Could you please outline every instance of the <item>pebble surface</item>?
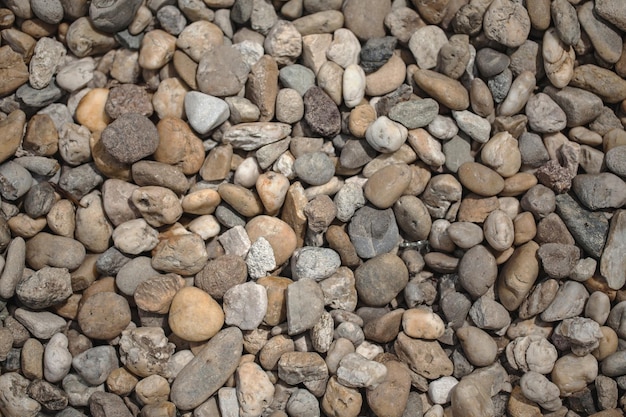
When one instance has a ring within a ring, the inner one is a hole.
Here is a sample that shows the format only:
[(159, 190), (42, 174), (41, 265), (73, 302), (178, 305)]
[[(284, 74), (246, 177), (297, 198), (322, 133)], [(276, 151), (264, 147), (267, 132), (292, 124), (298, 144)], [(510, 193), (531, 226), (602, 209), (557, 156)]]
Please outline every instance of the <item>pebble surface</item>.
[(619, 0), (203, 0), (28, 0), (0, 3), (0, 388), (0, 416), (49, 416), (395, 417), (616, 416), (626, 411), (626, 260), (626, 46), (626, 3)]

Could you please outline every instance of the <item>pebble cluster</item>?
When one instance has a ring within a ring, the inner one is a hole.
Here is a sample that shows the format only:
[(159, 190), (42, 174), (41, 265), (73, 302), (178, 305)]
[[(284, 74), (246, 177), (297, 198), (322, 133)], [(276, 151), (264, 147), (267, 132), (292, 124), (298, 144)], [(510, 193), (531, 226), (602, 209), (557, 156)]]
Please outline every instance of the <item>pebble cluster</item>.
[(622, 416), (626, 403), (626, 44), (626, 1), (609, 0), (0, 0), (0, 417), (261, 417), (451, 417)]

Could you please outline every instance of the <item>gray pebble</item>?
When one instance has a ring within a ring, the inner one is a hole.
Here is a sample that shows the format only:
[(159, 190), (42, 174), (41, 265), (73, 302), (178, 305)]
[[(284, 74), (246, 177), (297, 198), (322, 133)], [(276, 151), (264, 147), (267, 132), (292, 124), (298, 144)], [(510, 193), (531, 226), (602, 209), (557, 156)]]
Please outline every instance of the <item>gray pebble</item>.
[(548, 85), (544, 90), (544, 93), (548, 94), (560, 107), (565, 113), (567, 117), (567, 127), (582, 126), (592, 121), (599, 116), (603, 108), (603, 103), (601, 98), (591, 92), (578, 88), (568, 86), (562, 89), (558, 89)]
[(335, 167), (333, 162), (327, 154), (323, 152), (314, 152), (310, 153), (307, 153), (297, 158), (294, 164), (294, 169), (299, 179), (311, 185), (322, 185), (327, 183), (335, 175)]
[(478, 69), (483, 77), (490, 78), (502, 73), (509, 65), (511, 59), (507, 55), (490, 48), (481, 48), (476, 54), (475, 62)]
[(159, 186), (168, 188), (180, 195), (186, 192), (189, 184), (186, 177), (178, 167), (172, 165), (154, 161), (142, 160), (133, 164), (131, 170), (134, 183), (140, 186)]
[(54, 79), (53, 79), (43, 88), (38, 90), (32, 87), (28, 84), (25, 84), (18, 88), (16, 92), (16, 97), (22, 101), (27, 106), (37, 108), (45, 107), (59, 100), (64, 95), (64, 91), (59, 88)]
[(541, 319), (547, 322), (553, 322), (577, 316), (583, 313), (584, 307), (589, 295), (584, 285), (575, 281), (566, 281), (559, 289), (552, 303), (545, 309), (541, 315)]
[(45, 340), (50, 339), (55, 334), (61, 332), (67, 323), (62, 317), (47, 311), (35, 312), (19, 308), (14, 313), (15, 317), (34, 337)]
[(622, 146), (618, 146), (611, 149), (605, 154), (604, 159), (606, 166), (610, 171), (619, 176), (626, 179), (626, 145)]
[(8, 161), (0, 165), (0, 193), (4, 199), (12, 201), (16, 200), (28, 192), (31, 186), (33, 181), (31, 174), (24, 168), (20, 165), (12, 161)]
[(120, 396), (111, 393), (98, 391), (92, 394), (88, 401), (90, 411), (93, 417), (105, 417), (109, 416), (124, 417), (130, 417), (133, 415), (127, 407), (125, 403)]
[(523, 166), (530, 168), (537, 168), (545, 164), (550, 158), (542, 139), (539, 135), (529, 132), (524, 132), (520, 137), (518, 141)]
[(50, 307), (64, 301), (72, 295), (72, 286), (71, 277), (67, 269), (61, 268), (45, 267), (29, 275), (24, 276), (17, 285), (15, 292), (18, 298), (26, 307), (38, 310)]
[(72, 196), (79, 200), (89, 193), (103, 182), (104, 178), (97, 169), (93, 162), (81, 165), (75, 168), (64, 170), (59, 180), (58, 184), (60, 188), (67, 192)]
[(141, 0), (93, 0), (89, 8), (89, 17), (95, 28), (102, 31), (110, 33), (118, 32), (124, 29), (130, 24), (142, 2)]
[(97, 392), (104, 392), (104, 384), (96, 386), (89, 386), (79, 375), (71, 373), (65, 377), (62, 382), (62, 387), (68, 395), (70, 404), (76, 407), (84, 407), (88, 405), (90, 397)]
[(377, 152), (371, 147), (367, 141), (363, 140), (348, 140), (341, 150), (340, 159), (340, 165), (345, 168), (352, 169), (359, 168), (365, 165), (371, 161), (377, 156)]
[(450, 171), (454, 173), (458, 172), (458, 168), (466, 162), (474, 162), (475, 160), (471, 152), (471, 140), (468, 138), (455, 135), (453, 138), (445, 142), (442, 147), (445, 158), (445, 167)]
[(320, 417), (320, 412), (319, 401), (312, 393), (305, 389), (297, 389), (289, 398), (285, 410), (290, 417)]
[(98, 346), (87, 350), (74, 357), (72, 361), (72, 366), (85, 381), (91, 385), (99, 385), (105, 382), (111, 372), (119, 367), (116, 349), (112, 346)]
[(579, 42), (581, 35), (581, 29), (576, 10), (572, 4), (566, 0), (554, 0), (551, 4), (551, 14), (558, 36), (564, 44), (574, 46)]
[(315, 73), (305, 66), (298, 64), (285, 66), (279, 70), (279, 78), (281, 85), (286, 88), (290, 88), (296, 90), (303, 97), (309, 88), (315, 85)]
[(288, 286), (286, 293), (287, 296), (286, 307), (288, 331), (289, 335), (296, 335), (314, 327), (319, 321), (324, 310), (324, 295), (320, 286), (314, 280), (308, 279), (304, 279), (293, 283)]
[(465, 110), (466, 111), (452, 111), (452, 114), (459, 128), (474, 140), (480, 143), (485, 143), (490, 139), (491, 125), (488, 120), (477, 115), (469, 111)]
[(626, 183), (619, 177), (611, 173), (605, 172), (597, 174), (581, 174), (574, 177), (572, 184), (572, 188), (583, 205), (592, 210), (622, 207), (626, 202)]
[(555, 329), (552, 336), (552, 340), (557, 348), (562, 351), (569, 349), (578, 356), (583, 356), (589, 354), (599, 346), (599, 342), (603, 338), (603, 334), (598, 323), (591, 319), (580, 317), (564, 319)]
[(496, 331), (506, 329), (511, 321), (508, 310), (507, 310), (499, 303), (487, 296), (483, 296), (476, 300), (469, 311), (469, 316), (477, 327), (486, 330), (492, 330)]
[(238, 226), (245, 226), (246, 222), (245, 218), (236, 211), (229, 205), (223, 202), (216, 208), (216, 210), (214, 214), (217, 219), (224, 227), (228, 228), (232, 228)]
[(609, 226), (607, 219), (605, 217), (589, 211), (582, 207), (568, 194), (561, 194), (556, 197), (557, 211), (576, 241), (588, 254), (597, 259), (600, 258)]
[(363, 343), (365, 339), (364, 333), (362, 328), (356, 324), (351, 322), (343, 322), (336, 327), (334, 331), (334, 338), (335, 340), (343, 338), (349, 340), (353, 345), (357, 347)]
[(337, 377), (339, 382), (347, 387), (360, 388), (374, 388), (384, 380), (387, 374), (387, 368), (381, 363), (368, 360), (357, 353), (349, 353), (341, 360), (337, 372)]
[(429, 125), (435, 118), (438, 114), (439, 110), (439, 106), (437, 102), (429, 97), (424, 99), (421, 99), (405, 101), (395, 104), (389, 111), (388, 116), (390, 119), (402, 124), (408, 129), (415, 129)]
[(151, 257), (140, 256), (129, 260), (122, 265), (115, 276), (115, 283), (120, 292), (130, 297), (133, 296), (138, 285), (147, 280), (155, 276), (161, 275), (161, 273), (153, 268), (151, 264)]
[(496, 103), (500, 103), (507, 97), (508, 93), (513, 81), (513, 75), (510, 69), (507, 68), (499, 74), (488, 79), (487, 84), (492, 94), (493, 98)]
[(185, 27), (187, 23), (185, 18), (178, 7), (171, 5), (166, 5), (158, 10), (156, 16), (163, 30), (175, 36), (179, 35)]
[(145, 31), (133, 36), (127, 29), (122, 30), (122, 31), (115, 33), (114, 37), (117, 42), (126, 49), (133, 51), (139, 50), (141, 46), (143, 39), (145, 35)]
[(96, 264), (96, 269), (102, 276), (116, 276), (123, 266), (129, 262), (133, 258), (121, 252), (116, 247), (111, 247), (99, 255)]
[(297, 251), (292, 257), (291, 262), (291, 269), (294, 280), (308, 279), (312, 279), (316, 281), (320, 281), (332, 275), (341, 265), (341, 260), (338, 254), (333, 250), (328, 248), (305, 246)]
[(7, 253), (4, 255), (6, 260), (0, 278), (0, 298), (9, 299), (14, 295), (17, 284), (21, 280), (25, 266), (26, 250), (24, 238), (16, 237), (9, 243)]
[(55, 201), (55, 192), (53, 187), (48, 182), (44, 181), (31, 187), (24, 198), (24, 211), (32, 218), (36, 218), (47, 215)]
[(40, 19), (46, 23), (54, 25), (59, 23), (62, 21), (64, 14), (64, 9), (62, 4), (60, 0), (30, 0), (30, 6), (34, 14)]
[(59, 162), (55, 159), (41, 156), (24, 156), (15, 159), (12, 161), (22, 166), (28, 170), (33, 174), (46, 177), (51, 177), (55, 175), (59, 170), (60, 166)]
[(387, 253), (399, 243), (400, 236), (392, 209), (379, 210), (366, 206), (356, 211), (348, 227), (348, 232), (350, 239), (354, 245), (358, 255), (362, 258), (372, 258), (380, 254)]
[(529, 125), (532, 130), (539, 133), (551, 133), (558, 132), (566, 128), (567, 118), (565, 113), (546, 93), (539, 93), (530, 97), (525, 108), (525, 113), (528, 118)]
[(226, 291), (223, 297), (223, 308), (225, 316), (225, 324), (236, 326), (243, 330), (254, 330), (260, 325), (267, 311), (268, 303), (267, 292), (263, 286), (250, 281), (242, 284), (235, 285)]
[(616, 377), (626, 375), (626, 351), (618, 351), (610, 355), (602, 361), (601, 366), (602, 374), (609, 377)]
[(391, 253), (384, 253), (367, 261), (355, 270), (355, 274), (356, 288), (360, 299), (366, 306), (381, 307), (392, 301), (406, 286), (408, 282), (408, 271), (403, 261), (397, 256)]
[(276, 268), (276, 263), (273, 250), (269, 242), (264, 237), (259, 237), (250, 247), (245, 260), (249, 274), (252, 279), (257, 279), (265, 276)]
[(538, 257), (541, 259), (544, 271), (552, 278), (560, 279), (568, 277), (580, 258), (580, 251), (578, 247), (574, 245), (569, 245), (557, 243), (546, 243), (541, 245), (537, 253)]
[(384, 65), (392, 56), (398, 40), (392, 36), (387, 36), (380, 38), (371, 38), (367, 40), (360, 53), (360, 65), (367, 74), (374, 72)]

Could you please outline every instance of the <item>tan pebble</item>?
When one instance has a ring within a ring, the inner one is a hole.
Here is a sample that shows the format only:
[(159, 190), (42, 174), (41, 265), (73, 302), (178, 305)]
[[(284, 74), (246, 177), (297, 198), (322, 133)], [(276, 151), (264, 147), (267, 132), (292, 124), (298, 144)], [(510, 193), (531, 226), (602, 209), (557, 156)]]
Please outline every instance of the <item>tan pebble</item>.
[(263, 237), (269, 242), (273, 249), (276, 262), (277, 265), (281, 265), (289, 259), (296, 248), (296, 235), (293, 229), (286, 223), (279, 219), (264, 215), (254, 217), (254, 218), (247, 223), (245, 228), (251, 242), (255, 242), (259, 237)]
[(349, 118), (349, 129), (351, 134), (358, 138), (365, 138), (365, 133), (370, 124), (372, 124), (377, 118), (375, 109), (371, 105), (367, 104), (363, 104), (357, 106), (351, 110)]
[(312, 70), (316, 75), (324, 63), (327, 62), (326, 52), (330, 46), (333, 38), (333, 35), (327, 33), (325, 34), (317, 34), (307, 35), (302, 37), (302, 61), (304, 65)]
[[(87, 56), (100, 55), (112, 50), (117, 44), (113, 34), (108, 34), (97, 30), (92, 24), (90, 20), (87, 16), (82, 16), (70, 24), (65, 35), (68, 49), (76, 56), (80, 58)], [(47, 30), (41, 31), (42, 27), (37, 24), (31, 24), (33, 31), (41, 34), (36, 36), (32, 33), (30, 35), (36, 38), (52, 35)], [(52, 26), (52, 33), (54, 33), (54, 26)], [(26, 31), (23, 25), (22, 30)], [(30, 22), (36, 22), (32, 19)]]
[(79, 206), (76, 211), (76, 217), (75, 238), (85, 246), (90, 251), (96, 253), (101, 253), (105, 251), (110, 247), (109, 242), (112, 235), (113, 229), (104, 212), (101, 196), (99, 191), (93, 191), (82, 198)]
[(498, 195), (504, 187), (504, 179), (495, 171), (481, 164), (474, 162), (466, 162), (459, 167), (458, 171), (459, 181), (467, 188), (471, 191), (479, 195), (488, 197)]
[(344, 69), (336, 63), (332, 61), (326, 61), (321, 67), (317, 75), (317, 85), (322, 88), (337, 105), (341, 105), (343, 98), (343, 79)]
[(185, 83), (180, 79), (176, 77), (172, 77), (161, 81), (156, 92), (154, 94), (152, 100), (153, 108), (161, 120), (168, 117), (182, 118), (184, 115), (184, 99), (185, 95), (189, 89)]
[(561, 41), (555, 28), (550, 28), (544, 32), (542, 47), (542, 53), (546, 75), (554, 87), (561, 88), (567, 86), (572, 79), (574, 74), (574, 66), (576, 55), (572, 46), (567, 45)]
[(325, 236), (328, 241), (329, 247), (339, 253), (341, 259), (342, 265), (352, 267), (360, 265), (362, 261), (358, 256), (355, 248), (350, 239), (348, 234), (344, 231), (342, 227), (335, 225), (331, 225), (326, 232)]
[(492, 95), (486, 83), (480, 78), (476, 77), (471, 81), (470, 88), (470, 98), (472, 111), (482, 117), (487, 117), (494, 113), (494, 103)]
[(513, 244), (516, 246), (526, 243), (534, 238), (536, 234), (537, 230), (536, 224), (534, 220), (534, 216), (529, 212), (524, 212), (519, 214), (514, 218), (513, 223), (515, 232), (514, 236), (514, 240)]
[(143, 310), (159, 314), (167, 314), (173, 298), (178, 291), (185, 286), (185, 280), (178, 274), (168, 274), (155, 276), (139, 283), (133, 295), (135, 301), (138, 307)]
[(138, 63), (139, 52), (123, 49), (118, 49), (115, 54), (115, 58), (111, 66), (110, 75), (115, 79), (121, 83), (128, 83), (135, 84), (139, 79), (141, 69)]
[(214, 148), (210, 151), (201, 168), (199, 173), (203, 180), (208, 181), (224, 180), (230, 171), (233, 152), (232, 146), (229, 144), (224, 145), (220, 145)]
[(117, 395), (124, 396), (129, 395), (134, 389), (139, 379), (123, 367), (112, 370), (107, 378), (106, 383), (108, 390), (113, 393)]
[(476, 194), (469, 194), (464, 198), (463, 198), (459, 207), (457, 218), (458, 221), (465, 221), (469, 222), (482, 223), (491, 212), (499, 208), (499, 203), (497, 197), (483, 197)]
[(417, 69), (413, 75), (413, 77), (418, 86), (441, 104), (452, 110), (466, 110), (470, 105), (468, 92), (459, 81), (453, 79), (434, 71), (422, 69)]
[(193, 59), (194, 61), (199, 62), (209, 49), (215, 46), (224, 45), (224, 34), (220, 28), (214, 23), (204, 20), (199, 20), (190, 24), (180, 33), (175, 41), (176, 47)]
[(52, 307), (52, 311), (56, 314), (67, 319), (71, 320), (75, 320), (77, 316), (80, 302), (82, 295), (80, 294), (72, 294), (68, 299), (63, 302)]
[(507, 132), (500, 132), (493, 136), (483, 147), (481, 153), (481, 158), (483, 163), (494, 170), (503, 177), (507, 178), (512, 176), (518, 172), (521, 166), (521, 154), (519, 149), (517, 140), (512, 135)]
[(425, 163), (433, 167), (441, 167), (445, 162), (445, 156), (443, 152), (441, 143), (433, 137), (425, 129), (419, 128), (408, 131), (408, 142), (415, 151), (418, 157)]
[[(43, 379), (43, 363), (44, 347), (39, 340), (32, 338), (27, 339), (22, 348), (20, 361), (21, 363), (21, 371), (26, 378), (33, 379)], [(8, 327), (2, 328), (8, 330)], [(12, 335), (10, 339), (13, 339)]]
[(253, 217), (262, 213), (264, 209), (261, 201), (258, 195), (252, 191), (235, 184), (223, 183), (218, 188), (218, 192), (222, 199), (233, 207), (237, 212), (246, 217)]
[(381, 209), (385, 209), (391, 207), (402, 195), (411, 182), (412, 176), (411, 170), (407, 164), (393, 164), (382, 168), (374, 173), (368, 180), (363, 188), (365, 197), (375, 206)]
[(0, 121), (0, 134), (3, 138), (0, 144), (0, 162), (2, 162), (13, 156), (17, 150), (22, 140), (26, 117), (25, 113), (21, 110), (15, 110), (9, 114), (6, 118)]
[(146, 34), (143, 38), (139, 52), (139, 56), (138, 61), (140, 66), (145, 69), (159, 69), (169, 62), (172, 58), (176, 47), (176, 39), (177, 38), (162, 30), (156, 29), (146, 33)]
[(170, 306), (168, 322), (174, 334), (187, 341), (198, 342), (209, 339), (219, 332), (224, 323), (224, 314), (220, 306), (210, 295), (198, 288), (192, 287), (186, 287), (179, 290), (174, 297)]
[(86, 299), (80, 307), (77, 319), (80, 327), (85, 336), (95, 339), (111, 339), (118, 336), (131, 321), (131, 313), (129, 305), (125, 298), (113, 292), (104, 291), (94, 294)]
[(159, 375), (151, 375), (140, 380), (135, 387), (135, 392), (137, 400), (144, 405), (153, 405), (161, 403), (168, 399), (170, 392), (170, 386), (167, 380), (163, 377)]
[(408, 398), (412, 383), (412, 379), (408, 367), (402, 362), (395, 359), (383, 362), (387, 370), (387, 374), (384, 380), (378, 386), (373, 389), (365, 391), (368, 404), (376, 416), (401, 416), (407, 407)]
[(46, 217), (48, 226), (55, 234), (66, 237), (73, 237), (75, 228), (75, 206), (68, 200), (58, 200), (52, 207)]
[(324, 413), (329, 416), (342, 417), (357, 417), (360, 413), (363, 401), (362, 396), (358, 389), (346, 387), (338, 382), (336, 376), (332, 376), (328, 383), (327, 387), (321, 402), (321, 406)]
[(539, 265), (536, 253), (539, 248), (538, 244), (531, 240), (523, 245), (515, 249), (512, 255), (506, 262), (500, 272), (497, 283), (497, 293), (502, 304), (507, 310), (512, 311), (519, 307), (524, 298), (530, 291), (538, 276), (539, 270)]
[(422, 307), (405, 310), (402, 317), (402, 326), (404, 333), (413, 338), (428, 339), (437, 339), (443, 335), (445, 330), (445, 325), (440, 316), (433, 312), (429, 308)]
[(488, 333), (476, 327), (462, 327), (455, 332), (460, 342), (466, 357), (471, 364), (481, 367), (491, 365), (496, 359), (498, 349), (496, 343)]
[(384, 65), (376, 71), (366, 76), (366, 84), (365, 91), (368, 96), (376, 97), (377, 96), (382, 96), (395, 90), (405, 81), (406, 75), (406, 64), (400, 56), (399, 51), (396, 51)]
[(114, 277), (105, 277), (99, 279), (83, 291), (81, 300), (79, 304), (79, 310), (88, 301), (90, 297), (103, 292), (108, 292), (115, 293), (116, 290), (115, 279)]
[(76, 109), (75, 116), (77, 122), (86, 127), (93, 132), (98, 131), (102, 131), (112, 120), (105, 111), (105, 106), (108, 98), (109, 90), (105, 88), (94, 88), (87, 93), (80, 101)]
[(47, 224), (46, 218), (42, 217), (34, 219), (23, 213), (19, 213), (7, 221), (9, 228), (14, 236), (19, 236), (25, 238), (30, 238), (34, 236), (45, 228)]
[(167, 117), (161, 119), (157, 125), (157, 130), (159, 134), (159, 144), (153, 156), (157, 161), (180, 167), (185, 175), (194, 175), (200, 170), (205, 158), (205, 153), (202, 141), (194, 134), (188, 124), (179, 118), (175, 117)]
[(151, 226), (156, 227), (173, 224), (181, 217), (183, 210), (180, 201), (174, 192), (167, 188), (156, 186), (146, 186), (134, 190), (131, 196), (131, 200), (142, 216)]
[(514, 238), (514, 229), (512, 220), (504, 211), (497, 209), (490, 213), (484, 223), (483, 228), (485, 238), (492, 248), (498, 251), (504, 251), (512, 246)]
[(396, 151), (392, 153), (381, 154), (365, 165), (362, 172), (364, 177), (369, 178), (372, 174), (385, 166), (400, 163), (411, 164), (417, 160), (417, 155), (410, 145), (405, 143)]
[(590, 354), (580, 357), (570, 353), (557, 360), (551, 373), (551, 379), (553, 383), (557, 385), (562, 396), (569, 396), (574, 393), (583, 389), (597, 377), (598, 373), (598, 361)]
[(91, 155), (97, 168), (105, 175), (110, 178), (126, 181), (130, 181), (132, 177), (130, 164), (125, 164), (120, 162), (111, 155), (105, 148), (101, 140), (101, 131), (96, 131), (90, 137), (90, 145)]
[(184, 212), (186, 213), (200, 215), (212, 214), (220, 203), (221, 199), (220, 195), (216, 190), (210, 189), (204, 189), (202, 190), (194, 191), (184, 196), (181, 204)]
[(0, 59), (3, 63), (3, 67), (0, 70), (0, 75), (2, 80), (0, 83), (0, 96), (4, 96), (12, 93), (28, 81), (29, 75), (28, 68), (24, 62), (24, 58), (17, 52), (12, 49), (10, 45), (5, 45), (0, 48)]
[(281, 219), (291, 227), (296, 236), (296, 247), (302, 247), (304, 243), (304, 238), (307, 228), (307, 218), (304, 213), (304, 209), (308, 202), (308, 199), (305, 194), (305, 191), (300, 182), (294, 182), (288, 189), (281, 215)]
[(278, 91), (278, 78), (279, 74), (277, 62), (270, 55), (264, 55), (251, 68), (246, 87), (246, 95), (249, 100), (257, 106), (260, 112), (260, 116), (259, 121), (270, 121), (274, 118), (276, 102)]
[(343, 26), (344, 22), (344, 14), (337, 10), (326, 10), (301, 17), (293, 21), (294, 26), (302, 36), (319, 33), (332, 33)]
[(276, 99), (276, 119), (281, 122), (286, 123), (295, 123), (301, 120), (304, 114), (304, 106), (302, 97), (296, 90), (288, 88), (283, 88), (278, 91)]
[(40, 156), (52, 156), (57, 152), (58, 148), (59, 137), (58, 132), (51, 117), (46, 114), (37, 114), (32, 116), (28, 123), (22, 145), (25, 150), (31, 151)]
[(524, 193), (537, 184), (538, 181), (535, 175), (527, 172), (519, 172), (509, 177), (504, 180), (504, 187), (500, 195), (504, 197), (518, 196)]
[(615, 331), (611, 328), (607, 326), (603, 326), (599, 328), (604, 336), (599, 340), (599, 346), (591, 354), (599, 361), (603, 360), (610, 355), (616, 352), (618, 348), (618, 343), (619, 339)]
[(287, 192), (290, 186), (290, 183), (288, 178), (282, 174), (269, 171), (268, 172), (261, 174), (256, 181), (256, 190), (265, 208), (266, 213), (269, 215), (277, 215), (281, 207), (282, 207), (286, 197)]
[(179, 77), (193, 90), (197, 90), (198, 88), (196, 79), (196, 75), (198, 64), (191, 58), (186, 54), (180, 50), (176, 50), (173, 56), (173, 64)]
[(266, 289), (268, 300), (268, 307), (263, 322), (269, 326), (275, 326), (285, 321), (286, 319), (286, 292), (287, 288), (293, 281), (287, 278), (274, 276), (266, 276), (257, 280), (257, 284), (264, 286)]
[(536, 86), (536, 79), (534, 74), (530, 71), (524, 71), (518, 76), (514, 80), (505, 99), (498, 108), (498, 116), (512, 116), (520, 112), (524, 107), (533, 93)]

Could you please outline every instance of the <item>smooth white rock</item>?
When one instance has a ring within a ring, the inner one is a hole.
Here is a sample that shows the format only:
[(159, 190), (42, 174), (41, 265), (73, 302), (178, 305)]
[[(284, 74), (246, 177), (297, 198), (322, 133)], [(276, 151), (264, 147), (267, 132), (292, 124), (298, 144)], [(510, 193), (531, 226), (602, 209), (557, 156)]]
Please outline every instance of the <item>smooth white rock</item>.
[(50, 339), (45, 348), (43, 362), (45, 380), (51, 383), (55, 383), (60, 381), (68, 374), (72, 364), (72, 356), (68, 349), (68, 338), (62, 333), (57, 333)]
[(346, 107), (353, 108), (360, 104), (365, 95), (366, 77), (364, 70), (359, 65), (351, 64), (345, 70), (343, 76), (343, 97)]
[(112, 237), (115, 247), (122, 252), (133, 255), (137, 255), (143, 252), (149, 251), (155, 248), (159, 242), (159, 232), (152, 227), (142, 218), (127, 221), (119, 225), (113, 230)]
[(366, 130), (366, 140), (376, 151), (383, 153), (392, 153), (399, 149), (406, 140), (408, 135), (408, 130), (402, 125), (391, 120), (385, 116), (381, 116), (374, 121)]

